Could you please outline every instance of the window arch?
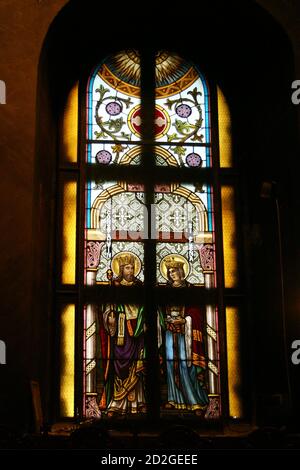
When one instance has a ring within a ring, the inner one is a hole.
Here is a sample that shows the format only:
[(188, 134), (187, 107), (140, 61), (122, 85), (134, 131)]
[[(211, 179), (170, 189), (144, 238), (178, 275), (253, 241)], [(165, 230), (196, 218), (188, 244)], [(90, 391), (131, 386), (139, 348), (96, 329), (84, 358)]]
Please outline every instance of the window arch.
[[(60, 309), (60, 415), (104, 418), (117, 415), (157, 416), (182, 415), (205, 419), (218, 419), (225, 415), (242, 416), (241, 401), (237, 389), (239, 376), (238, 307), (226, 300), (238, 286), (235, 219), (234, 210), (234, 178), (232, 174), (230, 120), (227, 103), (221, 91), (213, 83), (210, 87), (196, 66), (174, 53), (159, 50), (155, 55), (128, 49), (109, 56), (92, 73), (87, 81), (75, 85), (69, 96), (63, 121), (60, 170), (61, 192), (60, 230), (62, 241), (59, 253), (61, 272), (57, 290)], [(230, 374), (229, 360), (235, 366), (235, 373)], [(229, 404), (228, 408), (227, 376), (229, 388)]]

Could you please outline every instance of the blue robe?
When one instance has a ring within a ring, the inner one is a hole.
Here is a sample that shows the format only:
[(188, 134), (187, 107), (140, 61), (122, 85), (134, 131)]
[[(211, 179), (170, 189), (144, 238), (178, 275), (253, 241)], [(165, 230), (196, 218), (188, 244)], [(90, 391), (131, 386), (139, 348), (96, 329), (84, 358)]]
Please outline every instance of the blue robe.
[[(166, 343), (167, 380), (168, 392), (168, 402), (173, 405), (176, 409), (184, 409), (191, 410), (202, 409), (206, 407), (209, 401), (206, 390), (203, 389), (197, 377), (197, 369), (195, 365), (188, 366), (188, 358), (186, 352), (185, 336), (184, 333), (177, 333), (167, 330), (165, 339)], [(174, 349), (174, 341), (175, 345), (175, 352)]]

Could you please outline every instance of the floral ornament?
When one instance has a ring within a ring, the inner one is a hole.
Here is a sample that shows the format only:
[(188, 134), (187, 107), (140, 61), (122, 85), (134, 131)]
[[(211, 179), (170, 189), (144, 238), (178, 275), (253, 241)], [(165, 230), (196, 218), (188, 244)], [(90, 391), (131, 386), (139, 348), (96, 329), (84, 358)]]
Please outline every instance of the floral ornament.
[[(203, 124), (202, 109), (198, 97), (203, 95), (196, 87), (187, 93), (192, 97), (190, 98), (182, 98), (172, 99), (168, 98), (165, 104), (170, 111), (174, 109), (177, 115), (183, 117), (187, 117), (191, 114), (187, 113), (187, 111), (193, 108), (198, 111), (198, 117), (193, 124), (187, 121), (183, 121), (180, 119), (176, 119), (174, 126), (177, 133), (174, 133), (168, 136), (168, 141), (178, 141), (181, 145), (185, 142), (190, 139), (194, 141), (202, 142), (204, 137), (200, 132), (201, 128)], [(185, 103), (191, 103), (192, 108)]]
[[(130, 98), (113, 97), (112, 95), (106, 96), (110, 90), (101, 85), (96, 90), (97, 93), (99, 93), (99, 98), (96, 105), (95, 112), (95, 116), (96, 122), (100, 129), (100, 131), (95, 131), (94, 133), (97, 139), (101, 139), (111, 137), (112, 140), (117, 141), (118, 139), (129, 140), (130, 136), (121, 130), (126, 122), (121, 116), (115, 119), (111, 117), (114, 114), (109, 113), (110, 117), (109, 120), (104, 120), (103, 116), (99, 115), (99, 111), (101, 104), (104, 104), (104, 102), (114, 100), (115, 107), (118, 103), (121, 109), (124, 103), (127, 109), (133, 104)], [(113, 103), (107, 103), (111, 105)]]
[(119, 163), (120, 154), (124, 152), (127, 148), (127, 146), (123, 146), (122, 144), (115, 144), (111, 146), (113, 153), (117, 155), (116, 156), (115, 163)]

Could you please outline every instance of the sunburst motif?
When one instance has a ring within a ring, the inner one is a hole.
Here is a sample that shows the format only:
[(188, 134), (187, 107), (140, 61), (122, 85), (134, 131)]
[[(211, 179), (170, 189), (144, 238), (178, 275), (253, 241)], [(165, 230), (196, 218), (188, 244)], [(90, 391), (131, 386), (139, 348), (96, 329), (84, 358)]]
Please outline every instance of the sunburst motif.
[(165, 51), (160, 51), (156, 57), (156, 86), (158, 87), (170, 84), (179, 79), (191, 68), (191, 64), (188, 63), (175, 54), (171, 54)]
[(140, 86), (140, 58), (138, 52), (134, 50), (128, 50), (115, 54), (106, 64), (118, 77), (124, 81), (129, 83), (135, 86)]
[[(156, 76), (156, 88), (169, 85), (182, 78), (192, 67), (192, 65), (175, 54), (172, 54), (166, 51), (159, 51), (156, 56), (156, 68), (155, 72)], [(140, 72), (140, 54), (135, 50), (132, 49), (123, 51), (112, 56), (106, 61), (106, 65), (111, 72), (121, 80), (131, 85), (139, 87), (141, 75)]]

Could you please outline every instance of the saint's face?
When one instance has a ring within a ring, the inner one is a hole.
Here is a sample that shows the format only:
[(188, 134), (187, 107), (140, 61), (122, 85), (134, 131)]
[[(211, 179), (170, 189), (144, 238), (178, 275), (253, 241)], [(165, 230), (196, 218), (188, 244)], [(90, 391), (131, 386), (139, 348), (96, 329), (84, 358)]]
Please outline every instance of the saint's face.
[(125, 280), (129, 282), (133, 280), (134, 276), (134, 266), (130, 264), (128, 264), (124, 266), (123, 271), (123, 276)]
[(178, 268), (170, 268), (169, 270), (169, 274), (172, 281), (174, 282), (179, 281), (181, 280), (181, 276)]

